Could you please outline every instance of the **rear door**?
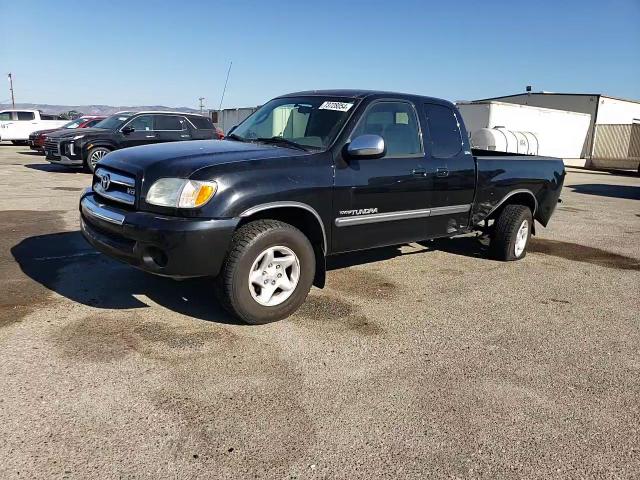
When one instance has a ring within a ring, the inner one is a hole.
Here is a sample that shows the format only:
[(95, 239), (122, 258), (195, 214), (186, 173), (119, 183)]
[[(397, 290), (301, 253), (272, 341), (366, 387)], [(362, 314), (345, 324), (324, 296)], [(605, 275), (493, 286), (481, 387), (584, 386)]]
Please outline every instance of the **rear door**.
[(375, 134), (384, 138), (387, 152), (383, 158), (362, 160), (348, 159), (337, 166), (335, 173), (334, 206), (334, 219), (332, 241), (332, 250), (336, 252), (354, 250), (401, 243), (427, 237), (428, 225), (429, 185), (425, 180), (424, 152), (416, 109), (412, 103), (404, 100), (379, 100), (370, 104), (362, 115), (350, 136), (351, 140), (363, 134)]
[(164, 114), (159, 114), (155, 116), (155, 128), (159, 143), (160, 142), (168, 142), (190, 140), (191, 138), (191, 134), (184, 116)]
[(475, 161), (471, 153), (467, 134), (459, 113), (456, 109), (446, 104), (424, 103), (422, 112), (426, 128), (424, 132), (427, 176), (432, 189), (431, 208), (431, 216), (429, 229), (432, 236), (451, 235), (468, 227), (471, 205), (475, 194), (476, 176)]
[[(125, 124), (120, 130), (121, 131), (120, 135), (121, 144), (123, 148), (154, 143), (158, 143), (158, 136), (154, 129), (154, 115), (150, 114), (144, 114), (135, 117)], [(131, 127), (135, 131), (125, 134), (121, 132), (127, 127)]]

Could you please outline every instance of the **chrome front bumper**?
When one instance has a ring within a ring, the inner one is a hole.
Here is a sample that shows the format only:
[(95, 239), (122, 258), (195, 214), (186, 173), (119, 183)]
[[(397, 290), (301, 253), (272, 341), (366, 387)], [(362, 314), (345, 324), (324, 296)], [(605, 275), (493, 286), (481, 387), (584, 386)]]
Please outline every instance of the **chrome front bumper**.
[(83, 197), (80, 204), (82, 213), (86, 216), (111, 223), (117, 225), (123, 225), (125, 218), (125, 216), (114, 209), (97, 201), (94, 195), (88, 195)]

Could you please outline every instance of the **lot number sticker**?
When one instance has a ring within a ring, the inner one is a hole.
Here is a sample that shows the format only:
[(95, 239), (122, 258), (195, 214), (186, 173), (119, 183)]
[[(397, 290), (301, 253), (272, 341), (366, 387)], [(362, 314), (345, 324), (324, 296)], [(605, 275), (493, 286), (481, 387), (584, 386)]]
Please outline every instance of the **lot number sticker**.
[(347, 112), (353, 105), (352, 103), (334, 102), (329, 101), (325, 101), (319, 108), (320, 109), (332, 110), (336, 111)]

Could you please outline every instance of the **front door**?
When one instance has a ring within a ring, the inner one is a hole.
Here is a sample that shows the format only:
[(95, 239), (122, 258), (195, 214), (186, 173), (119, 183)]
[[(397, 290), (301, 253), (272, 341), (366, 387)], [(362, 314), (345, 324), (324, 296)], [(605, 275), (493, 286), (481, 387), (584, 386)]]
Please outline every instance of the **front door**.
[(136, 117), (123, 126), (123, 130), (126, 127), (130, 127), (134, 129), (134, 131), (127, 133), (121, 133), (121, 143), (123, 148), (154, 143), (158, 142), (158, 137), (154, 128), (154, 115), (147, 114)]
[(376, 101), (368, 106), (351, 134), (351, 140), (362, 134), (375, 134), (384, 138), (387, 152), (383, 158), (360, 160), (348, 159), (337, 164), (335, 175), (334, 204), (334, 220), (332, 226), (332, 251), (337, 252), (362, 249), (377, 246), (397, 244), (427, 237), (430, 194), (428, 184), (425, 180), (426, 168), (420, 128), (414, 105), (405, 101)]

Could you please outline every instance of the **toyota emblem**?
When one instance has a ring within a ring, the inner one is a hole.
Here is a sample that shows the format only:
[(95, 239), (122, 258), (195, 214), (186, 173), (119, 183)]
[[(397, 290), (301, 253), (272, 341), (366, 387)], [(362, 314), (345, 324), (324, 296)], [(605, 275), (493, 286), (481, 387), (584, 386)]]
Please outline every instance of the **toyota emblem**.
[(110, 185), (110, 176), (109, 174), (105, 174), (101, 176), (101, 178), (100, 183), (103, 190), (107, 191)]

